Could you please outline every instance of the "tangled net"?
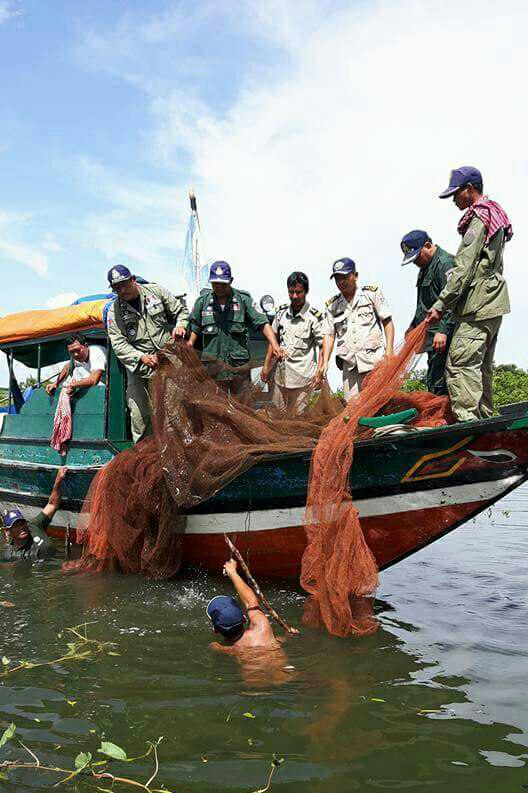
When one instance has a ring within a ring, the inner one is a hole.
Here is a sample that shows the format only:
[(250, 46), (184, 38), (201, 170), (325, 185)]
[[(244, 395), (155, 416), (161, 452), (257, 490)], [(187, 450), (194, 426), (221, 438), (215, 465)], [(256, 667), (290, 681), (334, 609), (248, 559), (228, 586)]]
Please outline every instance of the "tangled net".
[(315, 450), (312, 458), (306, 512), (307, 545), (302, 561), (301, 585), (309, 594), (305, 610), (305, 623), (325, 626), (330, 633), (340, 636), (371, 633), (377, 628), (368, 596), (377, 588), (376, 561), (365, 540), (348, 485), (355, 439), (372, 431), (357, 427), (359, 418), (416, 406), (420, 412), (415, 425), (430, 426), (449, 421), (448, 399), (422, 393), (404, 394), (398, 391), (423, 345), (427, 328), (424, 323), (409, 333), (398, 354), (381, 362), (366, 380), (362, 391), (345, 405), (325, 387), (302, 416), (281, 415), (273, 406), (259, 407), (262, 397), (260, 387), (253, 385), (242, 370), (238, 370), (240, 389), (236, 397), (210, 377), (194, 350), (176, 342), (159, 354), (160, 365), (151, 383), (154, 435), (117, 456), (96, 475), (86, 497), (78, 527), (85, 543), (81, 559), (64, 565), (67, 570), (136, 572), (161, 579), (176, 576), (182, 561), (182, 532), (175, 531), (175, 524), (188, 509), (209, 498), (261, 460), (277, 454)]

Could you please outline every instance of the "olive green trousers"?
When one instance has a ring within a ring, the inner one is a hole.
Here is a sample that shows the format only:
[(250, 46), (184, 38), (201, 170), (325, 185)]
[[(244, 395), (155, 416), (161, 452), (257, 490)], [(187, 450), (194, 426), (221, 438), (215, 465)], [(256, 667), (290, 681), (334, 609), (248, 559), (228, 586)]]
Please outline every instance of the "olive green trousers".
[(131, 372), (127, 372), (127, 385), (126, 398), (131, 420), (131, 429), (133, 441), (135, 443), (152, 434), (151, 409), (148, 391), (148, 384), (149, 380), (141, 377)]
[(446, 380), (453, 414), (458, 422), (490, 418), (493, 414), (493, 396), (492, 391), (493, 359), (502, 318), (499, 316), (491, 319), (470, 321), (460, 321), (456, 327), (451, 341), (446, 364)]

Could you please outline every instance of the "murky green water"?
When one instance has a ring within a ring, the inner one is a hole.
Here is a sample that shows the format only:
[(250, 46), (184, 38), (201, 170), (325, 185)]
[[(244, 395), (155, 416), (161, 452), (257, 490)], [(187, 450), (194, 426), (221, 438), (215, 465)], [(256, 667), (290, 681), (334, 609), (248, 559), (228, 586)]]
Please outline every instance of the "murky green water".
[[(95, 752), (102, 737), (122, 746), (132, 755), (141, 753), (147, 741), (163, 735), (156, 786), (176, 791), (254, 791), (265, 786), (273, 753), (285, 759), (272, 780), (272, 790), (287, 793), (327, 793), (335, 791), (442, 791), (467, 793), (528, 790), (528, 713), (526, 683), (528, 668), (528, 580), (526, 572), (528, 489), (500, 503), (493, 511), (383, 575), (377, 605), (384, 628), (373, 638), (343, 641), (309, 631), (288, 643), (288, 656), (300, 674), (280, 688), (249, 689), (232, 659), (209, 652), (210, 633), (203, 610), (211, 595), (228, 590), (225, 579), (206, 579), (204, 574), (171, 584), (119, 577), (65, 578), (56, 566), (0, 566), (0, 599), (15, 602), (16, 608), (0, 607), (0, 656), (33, 661), (60, 657), (67, 640), (64, 628), (88, 620), (90, 636), (116, 643), (115, 655), (21, 671), (0, 681), (0, 732), (13, 721), (19, 737), (46, 763), (69, 768), (80, 749)], [(0, 783), (2, 793), (49, 789), (58, 777), (41, 772), (19, 771)], [(300, 615), (302, 598), (298, 591), (275, 585), (268, 586), (268, 595), (294, 623)], [(116, 772), (146, 782), (153, 768), (150, 760), (115, 765)], [(25, 754), (13, 740), (0, 751), (0, 761)], [(76, 790), (89, 790), (87, 783), (77, 780)]]

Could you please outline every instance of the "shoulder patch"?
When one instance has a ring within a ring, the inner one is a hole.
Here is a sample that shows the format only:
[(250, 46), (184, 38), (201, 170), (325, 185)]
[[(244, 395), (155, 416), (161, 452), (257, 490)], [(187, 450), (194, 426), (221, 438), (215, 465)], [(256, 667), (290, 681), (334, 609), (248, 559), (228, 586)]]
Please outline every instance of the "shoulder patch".
[(285, 310), (289, 308), (289, 304), (287, 303), (285, 304), (280, 305), (277, 311), (280, 311)]
[(378, 285), (363, 285), (362, 288), (363, 290), (374, 291), (374, 292), (378, 290)]
[(463, 237), (463, 244), (467, 246), (471, 244), (475, 239), (476, 237), (476, 233), (474, 229), (470, 228), (465, 232), (465, 233)]
[(309, 312), (318, 319), (322, 319), (322, 313), (313, 307), (310, 307)]
[(331, 297), (327, 300), (325, 304), (326, 306), (330, 306), (333, 303), (340, 297), (341, 293), (339, 293)]

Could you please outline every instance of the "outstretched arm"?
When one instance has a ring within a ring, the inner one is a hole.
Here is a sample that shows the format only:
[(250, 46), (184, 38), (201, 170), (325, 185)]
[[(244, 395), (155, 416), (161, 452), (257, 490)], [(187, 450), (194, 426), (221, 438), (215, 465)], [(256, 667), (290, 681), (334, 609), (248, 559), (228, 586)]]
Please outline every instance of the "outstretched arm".
[(53, 488), (47, 504), (42, 511), (48, 518), (52, 519), (59, 507), (61, 499), (61, 495), (60, 492), (62, 483), (67, 473), (67, 466), (61, 466), (58, 470)]
[(258, 599), (255, 593), (246, 583), (237, 572), (237, 565), (236, 560), (231, 559), (224, 564), (224, 572), (230, 579), (246, 610), (259, 605)]

